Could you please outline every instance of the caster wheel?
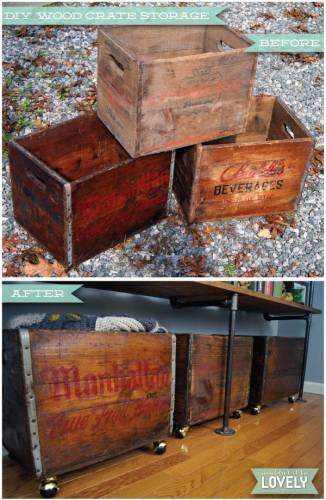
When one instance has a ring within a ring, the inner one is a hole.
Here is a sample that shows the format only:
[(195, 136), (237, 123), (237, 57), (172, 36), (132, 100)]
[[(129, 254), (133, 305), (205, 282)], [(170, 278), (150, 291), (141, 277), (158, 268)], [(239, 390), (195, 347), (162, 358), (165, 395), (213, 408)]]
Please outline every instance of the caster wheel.
[(43, 498), (52, 498), (56, 495), (59, 490), (58, 484), (56, 478), (54, 477), (50, 477), (42, 480), (40, 484), (39, 489), (40, 493)]
[(231, 414), (231, 418), (238, 419), (240, 419), (242, 415), (242, 411), (240, 410), (236, 410)]
[(256, 406), (251, 408), (251, 413), (252, 415), (256, 415), (260, 414), (261, 410), (261, 407), (260, 406)]
[(153, 444), (153, 449), (155, 454), (160, 455), (164, 454), (166, 451), (167, 447), (167, 443), (164, 441), (155, 441)]
[(177, 427), (175, 430), (175, 436), (179, 439), (184, 439), (186, 436), (189, 430), (189, 427), (187, 426), (183, 427)]
[(288, 398), (288, 402), (292, 404), (295, 403), (296, 399), (295, 396), (289, 396)]

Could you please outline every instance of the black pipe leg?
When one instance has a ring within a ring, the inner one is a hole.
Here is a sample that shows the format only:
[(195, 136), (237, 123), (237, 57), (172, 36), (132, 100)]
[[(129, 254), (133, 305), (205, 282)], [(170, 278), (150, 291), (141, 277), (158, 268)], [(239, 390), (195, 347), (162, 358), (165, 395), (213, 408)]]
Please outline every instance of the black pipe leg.
[(223, 423), (223, 427), (215, 429), (214, 432), (219, 435), (228, 436), (234, 435), (236, 431), (229, 427), (231, 396), (232, 375), (233, 353), (234, 341), (235, 333), (236, 315), (238, 308), (238, 293), (233, 293), (231, 300), (229, 322), (228, 344), (227, 357), (227, 365), (226, 372), (225, 391), (224, 408)]
[[(306, 370), (308, 353), (310, 334), (312, 319), (312, 314), (308, 313), (305, 319), (306, 323), (304, 348), (303, 361), (300, 380), (300, 384), (298, 397), (295, 402), (306, 402), (303, 397), (304, 389), (304, 385)], [(312, 307), (314, 291), (314, 284), (310, 281), (308, 292), (308, 307)]]

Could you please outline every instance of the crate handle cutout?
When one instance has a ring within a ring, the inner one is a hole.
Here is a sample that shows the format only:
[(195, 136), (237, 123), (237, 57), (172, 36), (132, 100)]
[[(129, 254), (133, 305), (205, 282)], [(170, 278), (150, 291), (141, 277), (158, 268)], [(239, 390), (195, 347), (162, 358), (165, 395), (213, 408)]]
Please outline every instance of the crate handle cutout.
[(234, 50), (234, 47), (233, 47), (222, 40), (221, 39), (218, 43), (218, 49), (223, 51), (227, 51)]
[(111, 62), (113, 62), (116, 69), (117, 69), (118, 73), (123, 74), (124, 72), (124, 68), (121, 62), (117, 60), (115, 56), (111, 54), (109, 55)]
[(283, 125), (285, 131), (291, 139), (294, 139), (295, 137), (295, 135), (291, 128), (285, 123)]
[(41, 189), (44, 191), (46, 191), (47, 187), (45, 182), (38, 176), (32, 172), (31, 171), (27, 171), (26, 173), (29, 178)]

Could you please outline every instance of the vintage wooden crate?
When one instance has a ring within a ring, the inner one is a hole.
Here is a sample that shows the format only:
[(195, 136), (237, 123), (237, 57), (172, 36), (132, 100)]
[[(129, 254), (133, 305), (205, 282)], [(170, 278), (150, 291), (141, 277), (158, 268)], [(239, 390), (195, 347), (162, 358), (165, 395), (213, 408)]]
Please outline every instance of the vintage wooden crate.
[(304, 350), (304, 338), (284, 337), (271, 337), (255, 336), (253, 346), (253, 359), (249, 400), (253, 414), (259, 413), (261, 406), (273, 401), (288, 397), (290, 402), (294, 402), (292, 396), (298, 393), (300, 384)]
[(136, 26), (132, 27), (114, 27), (99, 29), (98, 75), (97, 84), (98, 115), (127, 151), (134, 157), (160, 151), (171, 150), (185, 146), (226, 136), (244, 131), (248, 112), (249, 100), (255, 75), (256, 54), (244, 52), (253, 43), (229, 28), (218, 26), (154, 26), (150, 27)]
[(171, 153), (167, 152), (133, 160), (114, 138), (94, 113), (89, 113), (11, 142), (9, 148), (14, 211), (15, 219), (50, 251), (56, 258), (66, 266), (73, 266), (116, 244), (132, 233), (150, 225), (162, 217), (166, 215), (169, 185)]
[[(176, 339), (176, 377), (174, 423), (175, 430), (177, 437), (184, 437), (189, 426), (222, 416), (224, 412), (224, 399), (226, 368), (228, 337), (221, 335), (177, 334)], [(231, 406), (232, 411), (242, 409), (248, 405), (252, 356), (252, 337), (238, 336), (235, 340), (233, 367)]]
[(174, 184), (174, 190), (188, 222), (201, 221), (235, 217), (242, 217), (292, 211), (296, 209), (302, 192), (307, 167), (313, 146), (312, 138), (306, 129), (281, 100), (275, 96), (262, 95), (252, 97), (249, 117), (246, 132), (241, 134), (177, 151)]
[(4, 358), (3, 369), (3, 436), (4, 444), (11, 454), (19, 460), (25, 468), (39, 478), (47, 478), (92, 464), (154, 442), (155, 451), (162, 454), (167, 446), (162, 439), (169, 435), (173, 421), (175, 350), (175, 337), (169, 334), (131, 333), (89, 331), (47, 330), (4, 330), (3, 339)]

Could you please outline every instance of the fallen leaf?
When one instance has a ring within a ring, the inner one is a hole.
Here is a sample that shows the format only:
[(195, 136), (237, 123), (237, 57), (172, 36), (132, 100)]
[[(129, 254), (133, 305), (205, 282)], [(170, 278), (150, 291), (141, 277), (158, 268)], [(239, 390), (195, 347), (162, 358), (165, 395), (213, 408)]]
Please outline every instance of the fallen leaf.
[(258, 233), (258, 236), (261, 237), (268, 238), (266, 239), (271, 239), (272, 237), (270, 230), (266, 228), (263, 228), (265, 229), (261, 229)]
[(299, 33), (303, 32), (304, 33), (309, 33), (309, 30), (306, 24), (300, 23), (298, 26), (291, 28), (293, 32)]
[(269, 20), (276, 19), (274, 15), (270, 13), (266, 12), (267, 13), (259, 13), (259, 16), (263, 17), (267, 20)]
[(323, 58), (323, 53), (310, 54), (296, 53), (298, 54), (281, 53), (280, 56), (282, 61), (289, 63), (301, 62), (307, 64), (311, 64)]
[(292, 17), (299, 20), (304, 20), (310, 18), (315, 18), (316, 16), (315, 14), (308, 12), (301, 8), (295, 8), (285, 11), (285, 15), (288, 17)]
[(323, 173), (324, 165), (324, 152), (323, 148), (316, 148), (314, 151), (313, 156), (311, 162), (311, 167), (309, 171), (309, 176), (315, 177), (314, 176), (320, 173)]
[(52, 263), (48, 261), (42, 256), (38, 255), (39, 260), (37, 264), (33, 264), (27, 261), (21, 268), (21, 273), (23, 276), (34, 277), (40, 276), (43, 277), (50, 277), (54, 275), (57, 277), (67, 276), (66, 272), (64, 267), (56, 261)]
[(261, 28), (265, 28), (264, 27), (263, 23), (258, 22), (254, 22), (252, 23), (251, 23), (249, 27), (251, 31), (252, 30), (259, 29)]
[(270, 267), (268, 273), (268, 275), (272, 277), (276, 277), (277, 273), (277, 269), (274, 267)]
[(28, 28), (25, 26), (23, 26), (19, 28), (16, 28), (15, 33), (17, 37), (24, 37), (28, 36)]

